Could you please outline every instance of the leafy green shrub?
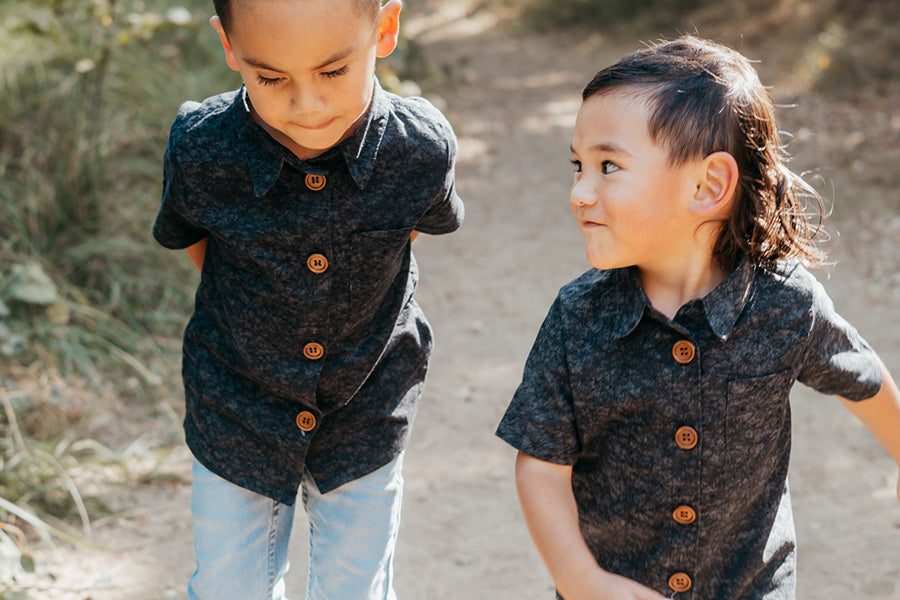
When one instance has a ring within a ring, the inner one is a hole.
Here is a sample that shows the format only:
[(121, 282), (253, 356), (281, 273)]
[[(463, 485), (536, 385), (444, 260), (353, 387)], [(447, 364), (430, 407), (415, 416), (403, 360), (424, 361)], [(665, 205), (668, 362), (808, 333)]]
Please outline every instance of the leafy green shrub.
[[(171, 122), (182, 100), (201, 98), (239, 83), (223, 62), (217, 40), (207, 23), (211, 2), (195, 15), (174, 5), (177, 0), (3, 0), (0, 4), (0, 401), (0, 535), (14, 516), (35, 531), (66, 537), (60, 528), (47, 525), (57, 518), (76, 518), (89, 530), (89, 515), (100, 506), (99, 496), (81, 493), (72, 474), (100, 461), (117, 461), (115, 454), (79, 430), (84, 411), (69, 411), (69, 402), (81, 401), (94, 411), (109, 404), (108, 388), (116, 388), (133, 403), (155, 411), (179, 390), (178, 361), (181, 334), (197, 280), (189, 261), (155, 245), (149, 232), (159, 203), (162, 151)], [(49, 400), (24, 383), (23, 378), (61, 380)]]
[[(158, 202), (162, 147), (178, 104), (189, 96), (200, 97), (222, 78), (221, 57), (206, 29), (206, 13), (191, 15), (187, 10), (134, 0), (23, 0), (0, 4), (0, 199), (0, 355), (23, 362), (44, 361), (48, 367), (95, 377), (110, 364), (132, 369), (148, 384), (156, 384), (166, 376), (156, 340), (179, 336), (193, 285), (190, 267), (152, 245), (149, 232)], [(175, 286), (171, 276), (159, 277), (160, 272), (177, 274)]]

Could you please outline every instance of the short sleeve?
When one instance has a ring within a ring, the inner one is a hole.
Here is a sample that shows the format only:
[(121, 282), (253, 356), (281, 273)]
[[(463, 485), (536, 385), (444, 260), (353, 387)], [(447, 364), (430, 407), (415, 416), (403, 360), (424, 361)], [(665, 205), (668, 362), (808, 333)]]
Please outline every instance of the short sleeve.
[(435, 195), (431, 204), (415, 226), (416, 230), (423, 233), (435, 235), (449, 233), (459, 228), (464, 218), (464, 205), (455, 188), (455, 166), (457, 151), (457, 143), (455, 135), (449, 123), (444, 122), (445, 129), (443, 137), (446, 150), (446, 157), (445, 164), (441, 166), (444, 170), (443, 183)]
[(813, 284), (812, 323), (803, 362), (798, 377), (799, 381), (823, 394), (843, 396), (849, 400), (859, 401), (872, 397), (882, 388), (881, 366), (874, 351), (853, 326), (836, 312), (832, 301), (819, 283)]
[(580, 443), (576, 423), (573, 398), (566, 356), (562, 302), (557, 298), (544, 321), (526, 362), (522, 381), (498, 427), (496, 435), (517, 449), (540, 460), (560, 464), (570, 465), (575, 463), (580, 450)]
[[(189, 191), (183, 180), (182, 174), (176, 159), (174, 137), (171, 133), (164, 155), (162, 200), (153, 229), (154, 238), (165, 247), (173, 249), (182, 249), (192, 245), (207, 237), (208, 232), (186, 216), (187, 212), (185, 208), (189, 197)], [(178, 121), (172, 128), (174, 133)]]

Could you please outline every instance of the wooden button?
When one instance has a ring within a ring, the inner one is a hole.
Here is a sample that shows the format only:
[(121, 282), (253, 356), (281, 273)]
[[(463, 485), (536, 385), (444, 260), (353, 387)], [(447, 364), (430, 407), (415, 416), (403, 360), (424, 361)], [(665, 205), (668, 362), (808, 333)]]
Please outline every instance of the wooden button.
[(307, 268), (314, 273), (319, 274), (325, 272), (328, 267), (328, 260), (324, 255), (316, 253), (309, 256), (307, 260)]
[(305, 178), (305, 183), (308, 188), (313, 191), (318, 191), (324, 188), (326, 184), (326, 177), (322, 175), (307, 174)]
[(675, 592), (687, 592), (692, 586), (692, 580), (688, 574), (681, 572), (677, 572), (670, 576), (668, 583), (670, 588)]
[(305, 357), (311, 360), (316, 360), (321, 358), (324, 354), (324, 348), (321, 344), (314, 342), (310, 342), (305, 345), (303, 349), (303, 353)]
[(672, 354), (676, 362), (683, 364), (688, 364), (694, 359), (696, 351), (694, 345), (690, 342), (686, 340), (680, 340), (673, 345)]
[(683, 505), (676, 508), (673, 513), (674, 520), (680, 524), (685, 525), (693, 523), (696, 519), (696, 512), (691, 506)]
[(316, 427), (316, 418), (310, 411), (301, 411), (296, 418), (296, 423), (299, 429), (305, 432), (308, 432), (312, 430)]
[(688, 426), (682, 426), (676, 431), (675, 440), (678, 447), (685, 450), (689, 450), (695, 447), (699, 440), (699, 436), (696, 430)]

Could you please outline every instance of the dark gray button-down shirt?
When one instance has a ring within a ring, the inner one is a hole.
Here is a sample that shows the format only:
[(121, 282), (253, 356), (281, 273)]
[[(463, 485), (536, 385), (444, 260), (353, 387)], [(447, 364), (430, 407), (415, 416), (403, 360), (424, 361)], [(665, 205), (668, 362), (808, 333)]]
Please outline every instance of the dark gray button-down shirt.
[[(542, 460), (573, 466), (572, 485), (578, 506), (581, 531), (601, 567), (636, 580), (664, 594), (672, 594), (668, 581), (674, 573), (685, 573), (693, 580), (691, 590), (674, 595), (679, 600), (793, 599), (795, 583), (795, 538), (787, 482), (791, 427), (788, 390), (798, 380), (820, 391), (859, 400), (873, 396), (881, 387), (880, 365), (868, 345), (836, 311), (821, 285), (801, 265), (783, 264), (773, 273), (744, 262), (705, 298), (684, 304), (672, 321), (650, 306), (634, 269), (590, 271), (562, 288), (541, 329), (526, 364), (522, 382), (498, 428), (498, 435), (521, 451)], [(697, 518), (687, 525), (676, 521), (674, 511), (681, 506), (693, 508)], [(697, 435), (675, 436), (682, 427), (690, 427)]]
[(409, 240), (413, 230), (435, 235), (456, 230), (463, 217), (463, 206), (454, 188), (455, 138), (447, 120), (428, 101), (389, 95), (376, 83), (370, 109), (351, 137), (317, 158), (303, 162), (273, 139), (250, 117), (243, 89), (183, 105), (171, 129), (165, 156), (162, 204), (154, 227), (154, 237), (167, 248), (183, 248), (208, 237), (208, 246), (193, 313), (184, 336), (183, 371), (187, 409), (185, 421), (186, 441), (197, 459), (214, 472), (239, 485), (286, 503), (293, 503), (306, 465), (323, 493), (389, 463), (404, 448), (421, 392), (433, 334), (413, 295), (418, 275)]

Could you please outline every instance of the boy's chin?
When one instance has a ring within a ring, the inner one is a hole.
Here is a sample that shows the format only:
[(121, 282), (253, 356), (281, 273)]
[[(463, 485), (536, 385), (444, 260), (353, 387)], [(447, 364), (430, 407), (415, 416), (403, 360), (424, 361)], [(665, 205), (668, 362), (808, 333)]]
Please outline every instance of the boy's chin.
[(589, 264), (595, 269), (604, 270), (612, 268), (614, 267), (610, 265), (610, 261), (605, 257), (593, 252), (588, 248), (586, 251), (586, 258)]
[(339, 144), (352, 134), (352, 131), (344, 131), (340, 132), (332, 131), (317, 134), (307, 135), (301, 135), (291, 138), (296, 145), (311, 152), (319, 154), (323, 153)]

